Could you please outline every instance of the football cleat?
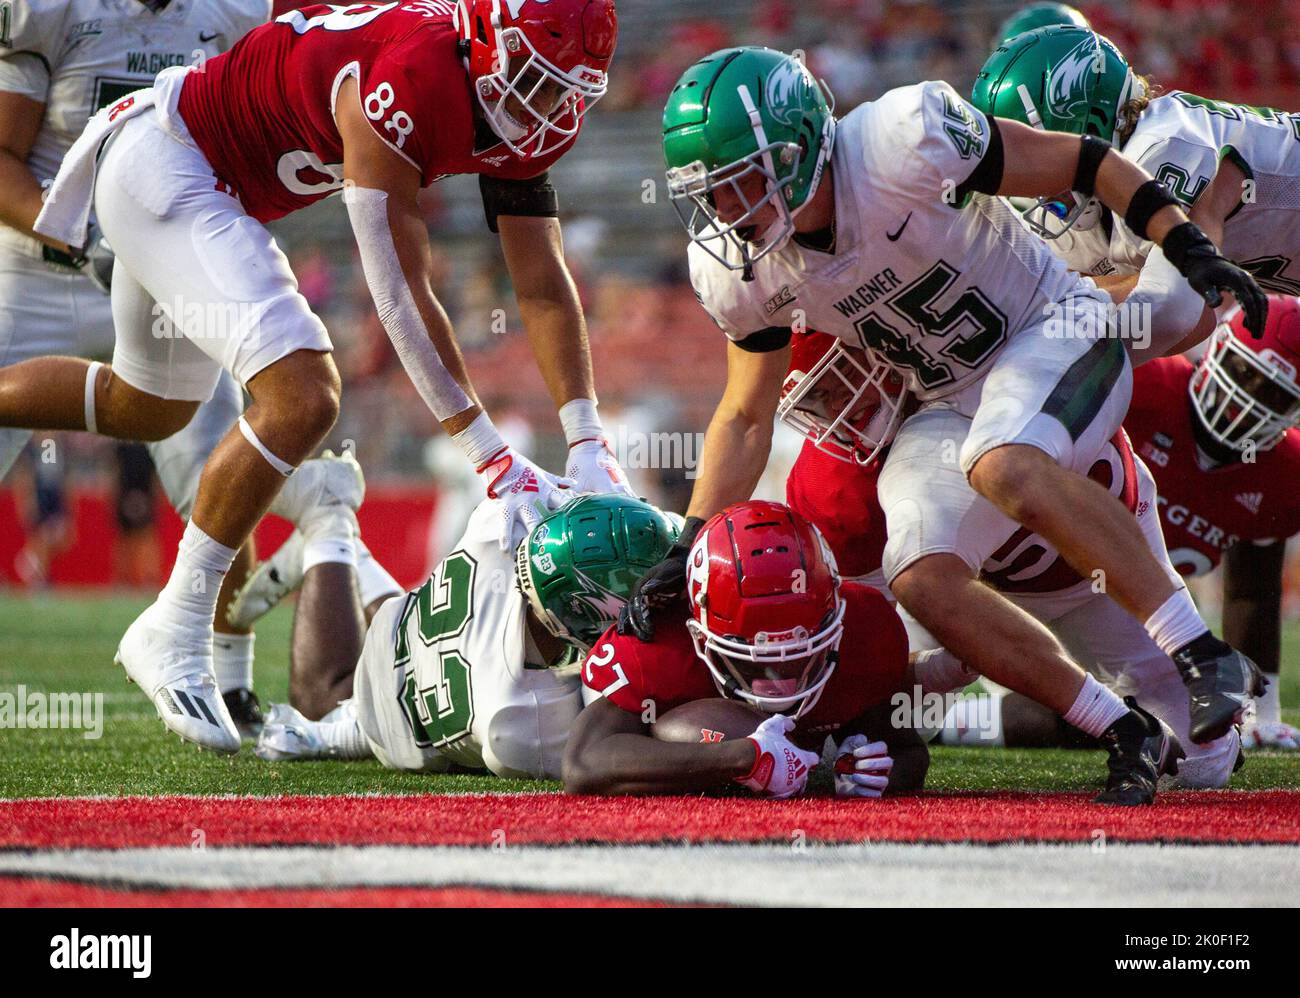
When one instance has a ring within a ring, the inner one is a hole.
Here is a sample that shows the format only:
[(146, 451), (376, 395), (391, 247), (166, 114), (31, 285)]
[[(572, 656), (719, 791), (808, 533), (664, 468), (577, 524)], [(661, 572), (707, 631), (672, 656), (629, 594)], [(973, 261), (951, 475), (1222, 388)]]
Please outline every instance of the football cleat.
[(248, 689), (240, 688), (227, 691), (222, 694), (223, 701), (242, 738), (252, 739), (257, 737), (262, 728), (264, 720), (259, 701), (255, 693)]
[(1266, 749), (1286, 751), (1300, 751), (1300, 730), (1283, 722), (1266, 722), (1254, 721), (1243, 725), (1241, 733), (1242, 747), (1249, 750), (1259, 750)]
[(263, 616), (276, 606), (282, 599), (301, 585), (303, 577), (302, 569), (305, 541), (302, 532), (295, 530), (280, 548), (268, 559), (259, 563), (236, 593), (227, 609), (227, 621), (238, 630), (248, 630)]
[(1262, 695), (1267, 683), (1254, 662), (1222, 641), (1198, 639), (1177, 650), (1172, 657), (1190, 694), (1190, 737), (1196, 744), (1204, 744), (1222, 737), (1233, 725), (1241, 722), (1255, 697)]
[(271, 705), (267, 713), (254, 750), (257, 757), (269, 762), (298, 761), (325, 758), (329, 753), (319, 730), (319, 722), (310, 721), (291, 705), (278, 703)]
[(319, 457), (305, 462), (288, 478), (269, 510), (302, 528), (316, 517), (346, 508), (354, 513), (363, 502), (365, 490), (364, 476), (360, 466), (349, 450), (337, 455), (327, 450)]
[(213, 673), (210, 630), (205, 632), (200, 628), (183, 628), (158, 621), (156, 603), (133, 622), (121, 639), (114, 660), (152, 700), (165, 726), (184, 740), (202, 748), (225, 754), (236, 754), (240, 747), (240, 736), (220, 693)]
[(1154, 802), (1160, 776), (1178, 774), (1178, 761), (1186, 755), (1175, 735), (1165, 724), (1140, 707), (1134, 698), (1128, 697), (1124, 700), (1130, 710), (1103, 733), (1100, 739), (1109, 753), (1106, 789), (1094, 799), (1095, 803), (1125, 806), (1149, 805)]

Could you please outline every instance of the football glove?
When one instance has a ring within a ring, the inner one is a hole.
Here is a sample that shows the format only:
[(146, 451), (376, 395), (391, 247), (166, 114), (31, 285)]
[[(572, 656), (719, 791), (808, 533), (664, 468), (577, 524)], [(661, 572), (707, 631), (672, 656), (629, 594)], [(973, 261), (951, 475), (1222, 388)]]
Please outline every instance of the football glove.
[(870, 742), (862, 733), (848, 736), (838, 748), (834, 764), (835, 794), (839, 798), (880, 798), (888, 785), (890, 773), (894, 764), (885, 741)]
[(604, 438), (591, 438), (579, 441), (570, 446), (565, 476), (573, 482), (576, 491), (598, 493), (619, 493), (636, 497), (628, 482), (627, 477)]
[(499, 502), (501, 509), (499, 543), (501, 551), (512, 551), (528, 530), (553, 510), (559, 508), (569, 497), (573, 483), (567, 479), (552, 475), (506, 445), (476, 470), (486, 484), (487, 497)]
[(1268, 301), (1251, 274), (1224, 258), (1203, 231), (1192, 222), (1184, 222), (1166, 233), (1162, 246), (1166, 257), (1187, 280), (1189, 284), (1213, 308), (1222, 304), (1222, 292), (1231, 292), (1245, 314), (1244, 325), (1255, 339), (1262, 337), (1268, 313)]
[(687, 517), (677, 540), (660, 563), (651, 568), (636, 584), (620, 614), (617, 626), (617, 634), (624, 635), (631, 633), (644, 642), (652, 641), (654, 632), (650, 616), (652, 611), (668, 606), (685, 596), (687, 559), (695, 539), (705, 521), (697, 517)]
[(778, 714), (763, 721), (747, 739), (755, 744), (755, 765), (746, 776), (737, 778), (736, 782), (756, 792), (780, 799), (793, 796), (804, 791), (810, 772), (820, 761), (819, 753), (802, 750), (786, 737), (796, 726), (794, 719)]
[(115, 255), (96, 224), (92, 222), (89, 227), (86, 246), (81, 255), (75, 259), (79, 270), (89, 278), (96, 288), (105, 294), (110, 294)]
[(1243, 747), (1250, 750), (1261, 749), (1269, 749), (1285, 751), (1300, 751), (1300, 731), (1284, 722), (1269, 722), (1251, 721), (1241, 727), (1241, 742)]

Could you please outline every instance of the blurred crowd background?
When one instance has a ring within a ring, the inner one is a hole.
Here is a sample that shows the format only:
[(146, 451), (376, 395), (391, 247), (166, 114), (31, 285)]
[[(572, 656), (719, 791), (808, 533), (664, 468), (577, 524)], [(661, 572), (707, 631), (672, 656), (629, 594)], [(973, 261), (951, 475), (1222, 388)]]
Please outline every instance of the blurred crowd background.
[[(943, 78), (965, 93), (991, 49), (997, 27), (1020, 2), (852, 0), (621, 0), (619, 45), (608, 94), (588, 119), (577, 147), (551, 172), (561, 200), (566, 250), (586, 308), (602, 411), (617, 448), (641, 447), (637, 483), (645, 493), (675, 507), (685, 502), (701, 432), (722, 388), (725, 361), (721, 335), (696, 303), (684, 273), (686, 237), (665, 194), (658, 128), (663, 101), (681, 70), (701, 56), (725, 45), (759, 43), (804, 52), (808, 65), (828, 83), (842, 111), (900, 84)], [(463, 460), (448, 448), (402, 370), (373, 311), (342, 205), (332, 198), (274, 226), (304, 293), (330, 330), (345, 385), (342, 415), (330, 442), (354, 446), (372, 484), (394, 483), (444, 494), (463, 486)], [(1162, 85), (1235, 101), (1300, 110), (1300, 0), (1134, 0), (1079, 5), (1095, 26), (1117, 43), (1136, 68)], [(424, 202), (436, 255), (437, 291), (457, 329), (479, 394), (516, 443), (554, 468), (564, 460), (559, 426), (520, 326), (499, 246), (485, 226), (475, 178), (445, 179), (426, 192)], [(82, 436), (63, 443), (74, 459), (61, 465), (108, 488), (124, 488), (115, 444)], [(789, 455), (799, 446), (790, 431), (779, 430), (780, 450)], [(768, 489), (780, 494), (779, 460)], [(307, 4), (276, 2), (276, 13)]]

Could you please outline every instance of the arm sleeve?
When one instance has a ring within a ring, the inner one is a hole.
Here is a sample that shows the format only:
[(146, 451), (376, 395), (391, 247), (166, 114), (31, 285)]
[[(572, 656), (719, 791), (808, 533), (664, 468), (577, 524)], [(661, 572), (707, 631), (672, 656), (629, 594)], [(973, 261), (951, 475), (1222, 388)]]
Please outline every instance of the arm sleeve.
[(356, 238), (364, 272), (379, 318), (390, 338), (405, 370), (425, 403), (440, 421), (470, 408), (473, 403), (443, 364), (416, 305), (398, 258), (387, 215), (387, 193), (349, 185), (344, 189), (343, 197)]
[(12, 0), (0, 5), (0, 17), (8, 17), (7, 25), (0, 22), (0, 29), (5, 29), (0, 40), (0, 91), (15, 93), (40, 103), (46, 103), (52, 73), (58, 62), (53, 39), (63, 21), (63, 15), (49, 5), (27, 0)]

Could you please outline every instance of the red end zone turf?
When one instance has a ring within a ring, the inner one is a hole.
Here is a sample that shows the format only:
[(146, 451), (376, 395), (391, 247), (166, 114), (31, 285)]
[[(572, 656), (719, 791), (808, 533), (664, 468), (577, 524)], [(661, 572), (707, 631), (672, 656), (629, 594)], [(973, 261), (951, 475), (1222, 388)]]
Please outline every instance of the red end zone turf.
[(1091, 841), (1100, 829), (1110, 840), (1144, 842), (1243, 843), (1300, 843), (1300, 791), (1163, 793), (1154, 807), (1126, 809), (1093, 805), (1085, 794), (937, 794), (887, 801), (840, 802), (826, 797), (786, 801), (694, 797), (616, 798), (571, 797), (555, 794), (380, 796), (307, 796), (264, 798), (215, 798), (193, 797), (60, 798), (0, 801), (0, 848), (21, 849), (189, 846), (200, 829), (207, 846), (288, 845), (294, 844), (491, 845), (503, 836), (512, 844), (788, 841), (797, 832), (814, 842), (974, 842), (978, 843)]

